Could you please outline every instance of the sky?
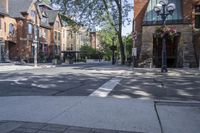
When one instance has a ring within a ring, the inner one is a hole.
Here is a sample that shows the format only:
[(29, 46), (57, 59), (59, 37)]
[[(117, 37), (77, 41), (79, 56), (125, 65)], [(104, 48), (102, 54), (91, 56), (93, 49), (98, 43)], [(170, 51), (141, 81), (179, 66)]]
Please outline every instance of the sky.
[[(131, 20), (130, 24), (125, 23), (125, 25), (123, 27), (122, 35), (125, 36), (131, 33), (132, 32), (132, 28), (133, 16), (133, 9), (131, 12), (130, 11), (128, 16)], [(133, 6), (133, 1), (135, 0), (128, 0)], [(50, 1), (48, 0), (43, 0), (46, 1)], [(98, 27), (95, 28), (100, 29)]]
[[(131, 33), (132, 32), (132, 28), (133, 16), (133, 10), (129, 13), (128, 17), (131, 19), (131, 23), (128, 25), (129, 24), (125, 24), (125, 26), (123, 28), (122, 35), (125, 36)], [(133, 3), (133, 0), (128, 0), (130, 3)], [(133, 5), (134, 4), (132, 4), (132, 5)]]

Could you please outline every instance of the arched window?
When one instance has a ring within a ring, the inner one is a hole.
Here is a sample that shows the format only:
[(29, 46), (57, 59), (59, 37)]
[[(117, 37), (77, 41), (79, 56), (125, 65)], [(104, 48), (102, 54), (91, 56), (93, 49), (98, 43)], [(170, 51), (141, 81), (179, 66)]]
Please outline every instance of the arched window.
[(14, 26), (11, 22), (9, 25), (9, 34), (12, 35), (14, 34)]

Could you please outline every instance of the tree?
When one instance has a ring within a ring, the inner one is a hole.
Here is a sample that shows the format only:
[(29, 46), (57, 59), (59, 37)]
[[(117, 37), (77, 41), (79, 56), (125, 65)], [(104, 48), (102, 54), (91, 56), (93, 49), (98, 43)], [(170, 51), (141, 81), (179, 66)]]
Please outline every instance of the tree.
[(125, 64), (125, 57), (123, 40), (122, 35), (122, 27), (125, 22), (130, 22), (130, 19), (128, 19), (128, 12), (132, 9), (132, 5), (127, 1), (129, 0), (52, 0), (52, 2), (57, 4), (60, 5), (60, 8), (63, 14), (74, 17), (75, 19), (81, 23), (90, 27), (101, 26), (105, 26), (103, 25), (109, 24), (114, 31), (117, 36), (120, 47), (121, 59), (121, 64)]
[(132, 35), (130, 34), (127, 36), (123, 37), (123, 40), (126, 45), (124, 46), (126, 46), (125, 50), (126, 48), (126, 53), (127, 57), (131, 57), (132, 55), (132, 50), (133, 46), (132, 42), (133, 44), (132, 39)]

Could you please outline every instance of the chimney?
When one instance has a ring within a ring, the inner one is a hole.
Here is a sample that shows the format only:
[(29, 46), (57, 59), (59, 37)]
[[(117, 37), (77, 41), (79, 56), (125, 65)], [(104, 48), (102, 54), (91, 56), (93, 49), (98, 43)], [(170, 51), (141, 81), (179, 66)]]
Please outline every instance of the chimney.
[(9, 13), (9, 0), (5, 0), (5, 10), (8, 15)]
[(9, 0), (0, 0), (0, 4), (4, 7), (3, 8), (4, 13), (8, 14), (9, 13), (8, 4)]

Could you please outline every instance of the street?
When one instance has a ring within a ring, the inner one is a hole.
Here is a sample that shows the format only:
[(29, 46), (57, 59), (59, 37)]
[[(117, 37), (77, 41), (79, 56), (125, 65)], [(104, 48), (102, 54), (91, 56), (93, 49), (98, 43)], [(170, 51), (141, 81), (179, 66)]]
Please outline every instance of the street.
[[(195, 133), (199, 132), (200, 114), (200, 106), (199, 102), (200, 98), (200, 75), (194, 71), (186, 71), (171, 69), (168, 74), (161, 74), (158, 69), (136, 69), (133, 71), (130, 67), (117, 65), (113, 66), (107, 61), (102, 63), (92, 63), (68, 65), (64, 65), (55, 67), (25, 70), (1, 71), (0, 76), (0, 133), (8, 133), (29, 132), (33, 129), (33, 132), (74, 132), (84, 133), (95, 132), (110, 132), (133, 133), (137, 132), (144, 133), (174, 133), (179, 132), (186, 133), (190, 132)], [(63, 127), (61, 131), (57, 127)], [(56, 128), (45, 128), (51, 126)], [(39, 127), (43, 123), (43, 128)], [(77, 131), (68, 131), (72, 129)], [(38, 128), (34, 128), (36, 124)], [(187, 119), (185, 115), (187, 113)], [(67, 129), (64, 125), (68, 127)]]
[(80, 64), (68, 66), (61, 66), (54, 68), (49, 68), (29, 70), (6, 72), (1, 72), (0, 81), (0, 96), (88, 96), (104, 84), (113, 78), (117, 77), (121, 77), (121, 82), (109, 93), (108, 97), (125, 98), (136, 98), (160, 100), (179, 100), (183, 101), (194, 100), (200, 101), (200, 76), (194, 76), (190, 74), (178, 73), (177, 72), (171, 75), (163, 75), (158, 73), (156, 74), (149, 70), (145, 71), (145, 70), (136, 69), (135, 73), (132, 72), (131, 68), (118, 66), (112, 66), (108, 63), (90, 64)]

